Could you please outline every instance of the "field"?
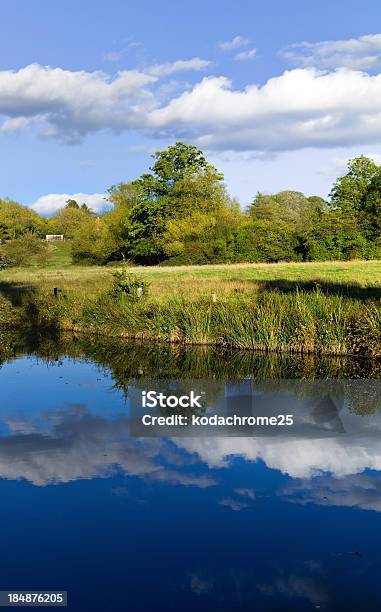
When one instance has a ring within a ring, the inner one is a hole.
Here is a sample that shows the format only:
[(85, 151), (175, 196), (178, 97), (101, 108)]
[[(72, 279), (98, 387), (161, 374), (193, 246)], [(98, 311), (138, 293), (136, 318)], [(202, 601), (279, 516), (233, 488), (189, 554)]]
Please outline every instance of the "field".
[[(326, 262), (259, 264), (234, 264), (228, 265), (141, 267), (135, 266), (128, 269), (145, 278), (150, 284), (151, 293), (156, 296), (172, 294), (192, 297), (215, 292), (224, 295), (237, 292), (251, 293), (264, 288), (276, 288), (284, 290), (303, 289), (313, 289), (319, 286), (329, 293), (333, 293), (355, 297), (381, 297), (381, 261), (330, 261)], [(99, 293), (111, 284), (112, 272), (121, 266), (100, 267), (96, 266), (73, 266), (64, 250), (60, 248), (57, 256), (52, 257), (45, 268), (36, 267), (12, 269), (0, 271), (0, 283), (8, 283), (17, 286), (33, 286), (51, 289), (55, 287), (89, 293)]]
[[(44, 269), (35, 267), (4, 270), (0, 272), (0, 291), (3, 299), (1, 320), (4, 324), (44, 326), (81, 330), (118, 336), (127, 336), (193, 344), (217, 344), (239, 348), (310, 353), (355, 354), (378, 358), (381, 354), (381, 261), (320, 262), (306, 263), (248, 264), (171, 267), (129, 267), (130, 271), (149, 283), (148, 295), (140, 300), (112, 294), (112, 273), (121, 267), (85, 267), (73, 266), (61, 245), (56, 256)], [(54, 287), (59, 289), (58, 300), (53, 297)]]

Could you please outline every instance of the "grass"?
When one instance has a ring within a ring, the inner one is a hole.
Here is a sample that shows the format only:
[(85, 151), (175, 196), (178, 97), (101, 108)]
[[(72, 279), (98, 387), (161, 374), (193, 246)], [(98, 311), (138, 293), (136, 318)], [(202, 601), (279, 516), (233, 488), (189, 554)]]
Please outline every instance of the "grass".
[[(71, 267), (72, 263), (71, 250), (70, 242), (64, 241), (59, 241), (55, 242), (51, 242), (47, 245), (49, 249), (45, 264), (44, 269), (59, 269)], [(30, 268), (37, 270), (41, 269), (41, 262), (38, 257), (32, 257), (31, 259)]]
[[(368, 261), (222, 265), (142, 268), (134, 267), (130, 269), (150, 283), (149, 297), (132, 301), (121, 296), (117, 299), (109, 294), (112, 282), (112, 268), (70, 266), (64, 246), (59, 245), (56, 255), (46, 268), (9, 269), (0, 272), (0, 293), (3, 297), (0, 319), (4, 324), (46, 326), (89, 331), (93, 333), (154, 339), (191, 344), (208, 344), (276, 352), (365, 355), (377, 358), (381, 357), (381, 261)], [(53, 287), (61, 289), (58, 300), (53, 297)]]
[[(380, 297), (381, 291), (381, 261), (338, 261), (330, 262), (260, 264), (244, 264), (165, 267), (132, 267), (131, 271), (139, 274), (150, 282), (152, 295), (203, 295), (214, 292), (225, 295), (240, 292), (249, 294), (263, 287), (292, 285), (302, 287), (315, 284), (326, 287), (338, 285), (337, 292), (355, 297), (361, 291), (369, 296)], [(56, 256), (50, 259), (49, 266), (45, 268), (32, 267), (5, 270), (0, 272), (0, 282), (17, 283), (50, 289), (56, 286), (64, 290), (72, 289), (94, 293), (98, 293), (111, 284), (111, 274), (114, 268), (97, 266), (85, 267), (71, 265), (63, 242), (61, 246), (55, 245), (59, 250)]]

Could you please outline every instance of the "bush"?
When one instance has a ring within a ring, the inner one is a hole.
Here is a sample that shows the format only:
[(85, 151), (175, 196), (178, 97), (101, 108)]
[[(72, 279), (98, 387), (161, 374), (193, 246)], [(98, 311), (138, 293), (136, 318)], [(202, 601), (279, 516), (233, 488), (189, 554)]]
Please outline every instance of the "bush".
[(49, 250), (49, 246), (46, 242), (30, 232), (29, 232), (14, 239), (5, 241), (1, 246), (0, 251), (0, 266), (2, 261), (4, 262), (3, 267), (19, 266), (30, 265), (32, 258), (37, 258), (39, 264), (44, 264)]
[(112, 293), (117, 296), (125, 296), (132, 300), (139, 300), (142, 296), (147, 294), (149, 285), (143, 278), (136, 274), (123, 270), (117, 270), (112, 274), (113, 280)]

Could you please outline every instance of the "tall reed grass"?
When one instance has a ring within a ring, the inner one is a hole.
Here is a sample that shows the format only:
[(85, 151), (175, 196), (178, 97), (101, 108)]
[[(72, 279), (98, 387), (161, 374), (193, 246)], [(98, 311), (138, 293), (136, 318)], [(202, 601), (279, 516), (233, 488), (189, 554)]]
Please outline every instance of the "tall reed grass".
[(83, 292), (67, 291), (55, 299), (51, 292), (43, 289), (24, 293), (17, 304), (12, 297), (1, 297), (0, 312), (0, 324), (21, 327), (75, 330), (118, 337), (144, 338), (181, 344), (210, 345), (271, 352), (285, 352), (307, 354), (360, 355), (381, 359), (381, 300), (361, 300), (338, 295), (328, 295), (317, 287), (312, 291), (299, 290), (284, 292), (273, 289), (247, 293), (232, 293), (223, 295), (214, 301), (211, 295), (184, 296), (171, 294), (144, 298), (133, 301), (122, 295), (116, 296), (107, 291), (89, 295)]

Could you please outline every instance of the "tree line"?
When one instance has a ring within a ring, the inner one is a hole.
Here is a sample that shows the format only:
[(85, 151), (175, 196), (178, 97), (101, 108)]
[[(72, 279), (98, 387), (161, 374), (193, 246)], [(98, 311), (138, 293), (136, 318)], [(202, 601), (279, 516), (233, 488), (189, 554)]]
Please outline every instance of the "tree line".
[(203, 264), (207, 263), (342, 260), (357, 258), (372, 259), (381, 257), (381, 167), (369, 158), (361, 156), (350, 161), (346, 174), (335, 181), (327, 201), (318, 196), (308, 196), (296, 191), (283, 191), (270, 195), (258, 192), (246, 210), (241, 210), (237, 201), (228, 194), (222, 173), (207, 161), (202, 151), (193, 145), (179, 142), (155, 154), (150, 171), (130, 182), (123, 182), (108, 189), (109, 211), (97, 216), (84, 204), (69, 199), (64, 207), (48, 219), (40, 217), (36, 212), (8, 199), (0, 200), (0, 265), (23, 265), (33, 255), (43, 262), (48, 248), (41, 239), (48, 233), (62, 234), (70, 241), (73, 262), (103, 265), (113, 261), (124, 261), (144, 265), (167, 264)]

